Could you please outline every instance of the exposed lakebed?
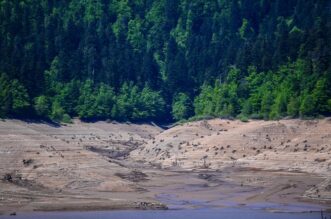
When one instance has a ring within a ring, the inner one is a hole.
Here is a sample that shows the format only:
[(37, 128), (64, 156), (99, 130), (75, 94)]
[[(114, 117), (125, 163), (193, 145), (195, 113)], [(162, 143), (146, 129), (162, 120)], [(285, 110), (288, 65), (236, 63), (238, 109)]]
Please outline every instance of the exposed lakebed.
[[(55, 211), (55, 217), (59, 218), (85, 218), (117, 218), (134, 218), (129, 215), (145, 218), (161, 218), (164, 214), (168, 219), (174, 213), (180, 218), (203, 214), (211, 218), (215, 215), (226, 215), (232, 209), (234, 219), (244, 212), (265, 216), (272, 212), (298, 212), (290, 215), (298, 215), (302, 219), (302, 212), (318, 211), (330, 208), (331, 182), (330, 174), (331, 166), (330, 156), (331, 152), (330, 141), (331, 120), (305, 121), (296, 120), (276, 122), (253, 121), (246, 123), (218, 119), (191, 123), (165, 130), (153, 125), (109, 123), (105, 122), (87, 123), (76, 121), (70, 125), (54, 127), (46, 123), (30, 123), (14, 120), (0, 121), (0, 213), (5, 217), (12, 212), (17, 212), (16, 217), (38, 218), (40, 214), (45, 218), (52, 217), (53, 213), (35, 213)], [(303, 213), (308, 217), (319, 214)], [(159, 211), (167, 208), (171, 210)]]

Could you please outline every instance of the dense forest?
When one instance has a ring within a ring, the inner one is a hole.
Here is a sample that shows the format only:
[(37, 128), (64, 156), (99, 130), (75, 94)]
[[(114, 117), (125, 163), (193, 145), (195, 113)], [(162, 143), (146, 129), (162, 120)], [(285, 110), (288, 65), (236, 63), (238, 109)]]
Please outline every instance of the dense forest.
[(83, 119), (107, 119), (141, 121), (167, 121), (208, 116), (242, 118), (276, 119), (284, 117), (311, 117), (331, 114), (331, 0), (325, 0), (124, 0), (0, 0), (0, 117), (38, 117), (67, 122), (73, 117), (79, 117)]

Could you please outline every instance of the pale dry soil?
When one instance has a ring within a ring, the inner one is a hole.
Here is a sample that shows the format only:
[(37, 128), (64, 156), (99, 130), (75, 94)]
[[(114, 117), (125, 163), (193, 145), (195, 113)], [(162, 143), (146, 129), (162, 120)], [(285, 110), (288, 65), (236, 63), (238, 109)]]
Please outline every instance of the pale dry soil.
[(153, 124), (109, 123), (105, 122), (85, 123), (75, 120), (73, 124), (59, 126), (40, 122), (30, 122), (15, 120), (4, 120), (0, 122), (0, 212), (6, 214), (11, 212), (34, 211), (140, 209), (192, 208), (209, 207), (238, 207), (263, 208), (276, 211), (305, 211), (331, 208), (331, 118), (316, 120), (251, 121), (247, 123), (218, 119), (188, 123), (165, 130)]

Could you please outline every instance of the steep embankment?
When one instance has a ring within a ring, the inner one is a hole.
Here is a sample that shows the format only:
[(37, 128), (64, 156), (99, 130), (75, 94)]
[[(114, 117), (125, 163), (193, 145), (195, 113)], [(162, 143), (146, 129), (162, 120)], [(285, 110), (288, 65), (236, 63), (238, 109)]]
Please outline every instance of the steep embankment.
[(231, 167), (244, 168), (248, 170), (294, 173), (300, 173), (302, 172), (322, 176), (326, 179), (321, 183), (308, 189), (305, 193), (306, 197), (322, 200), (331, 200), (331, 119), (302, 121), (304, 120), (261, 121), (251, 121), (247, 123), (236, 121), (232, 121), (217, 119), (206, 121), (193, 122), (177, 126), (165, 131), (149, 141), (146, 146), (132, 152), (131, 155), (134, 159), (139, 160), (163, 167), (170, 167), (175, 166), (186, 169), (198, 169), (221, 170), (227, 167)]

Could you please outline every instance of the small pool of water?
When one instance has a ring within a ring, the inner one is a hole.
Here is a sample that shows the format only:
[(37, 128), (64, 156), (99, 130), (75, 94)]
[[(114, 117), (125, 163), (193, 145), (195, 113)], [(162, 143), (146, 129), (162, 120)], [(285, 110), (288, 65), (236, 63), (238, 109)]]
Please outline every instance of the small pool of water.
[[(230, 209), (226, 208), (224, 209), (192, 209), (176, 210), (154, 211), (150, 210), (142, 211), (113, 211), (79, 212), (41, 212), (23, 213), (19, 213), (15, 216), (4, 215), (0, 216), (1, 219), (74, 219), (170, 219), (200, 219), (204, 218), (211, 219), (282, 219), (321, 219), (321, 212), (303, 213), (274, 213), (261, 210), (235, 209)], [(331, 214), (324, 214), (328, 219), (331, 217)]]

